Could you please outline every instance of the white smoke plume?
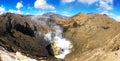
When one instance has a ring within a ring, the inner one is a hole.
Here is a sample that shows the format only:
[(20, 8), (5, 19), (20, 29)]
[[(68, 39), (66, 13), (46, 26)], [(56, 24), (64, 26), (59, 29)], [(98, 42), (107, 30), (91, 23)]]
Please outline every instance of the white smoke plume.
[[(54, 41), (58, 50), (59, 50), (59, 54), (54, 56), (57, 58), (64, 59), (66, 55), (70, 53), (73, 46), (72, 45), (70, 41), (65, 39), (65, 38), (62, 37), (62, 28), (57, 25), (56, 24), (53, 28), (57, 31), (52, 33), (53, 32), (50, 32), (46, 34), (45, 35), (45, 36), (47, 39), (48, 40), (52, 43)], [(54, 38), (53, 36), (54, 34)]]
[(36, 16), (32, 16), (31, 19), (42, 24), (46, 24), (49, 18), (50, 17), (38, 15), (34, 15)]
[(55, 40), (56, 46), (60, 51), (60, 54), (55, 56), (57, 58), (65, 59), (64, 58), (65, 56), (71, 52), (72, 44), (71, 45), (70, 41), (66, 40), (65, 38), (61, 38), (57, 36), (55, 36)]
[(50, 41), (50, 43), (51, 43), (54, 36), (52, 34), (54, 33), (50, 32), (46, 34), (45, 35), (44, 39)]
[(49, 26), (50, 28), (55, 30), (55, 32), (51, 31), (47, 32), (49, 33), (44, 34), (44, 39), (48, 41), (52, 44), (54, 41), (56, 45), (56, 47), (59, 51), (59, 54), (54, 56), (57, 58), (64, 59), (66, 55), (70, 53), (73, 46), (70, 41), (65, 39), (65, 38), (62, 37), (63, 30), (60, 26), (56, 25), (55, 21), (54, 20), (50, 20), (52, 19), (48, 16), (34, 16), (36, 17), (32, 17), (32, 19), (37, 21), (41, 23), (39, 24), (45, 24)]

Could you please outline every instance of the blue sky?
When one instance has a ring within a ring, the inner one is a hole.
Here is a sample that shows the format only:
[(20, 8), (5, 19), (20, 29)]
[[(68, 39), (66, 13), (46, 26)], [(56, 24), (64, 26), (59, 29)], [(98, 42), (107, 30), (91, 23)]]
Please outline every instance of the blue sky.
[(115, 19), (120, 21), (120, 0), (0, 0), (0, 14), (8, 12), (16, 13), (21, 14), (25, 14), (38, 15), (49, 12), (53, 12), (59, 14), (67, 16), (72, 16), (80, 12), (89, 13), (93, 13), (106, 14)]

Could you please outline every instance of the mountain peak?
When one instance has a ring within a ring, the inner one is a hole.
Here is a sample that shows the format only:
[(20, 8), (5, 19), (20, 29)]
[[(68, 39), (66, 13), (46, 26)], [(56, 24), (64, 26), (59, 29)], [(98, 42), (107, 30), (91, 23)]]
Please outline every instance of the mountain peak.
[(73, 17), (78, 16), (85, 16), (86, 14), (82, 12), (81, 12), (77, 14)]

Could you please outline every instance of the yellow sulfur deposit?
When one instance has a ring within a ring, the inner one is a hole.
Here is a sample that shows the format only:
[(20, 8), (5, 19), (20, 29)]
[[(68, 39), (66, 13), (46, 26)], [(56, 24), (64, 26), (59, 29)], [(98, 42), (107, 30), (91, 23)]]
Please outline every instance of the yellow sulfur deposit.
[(57, 48), (55, 40), (53, 40), (51, 44), (53, 50), (53, 54), (56, 55), (60, 54), (59, 53), (59, 49)]

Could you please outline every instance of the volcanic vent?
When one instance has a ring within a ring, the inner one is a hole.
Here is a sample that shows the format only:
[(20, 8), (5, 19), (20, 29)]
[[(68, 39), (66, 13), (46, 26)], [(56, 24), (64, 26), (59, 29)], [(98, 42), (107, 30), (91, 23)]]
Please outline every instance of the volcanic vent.
[[(33, 16), (32, 19), (39, 22), (43, 25), (46, 25), (51, 29), (53, 30), (48, 30), (44, 35), (44, 39), (48, 41), (50, 44), (46, 47), (48, 50), (49, 54), (56, 57), (57, 58), (64, 59), (65, 56), (70, 53), (73, 46), (70, 41), (62, 37), (63, 30), (61, 26), (60, 28), (60, 26), (56, 24), (56, 16), (52, 16), (54, 15), (51, 13), (49, 13), (49, 15), (44, 14), (43, 16)], [(63, 19), (63, 17), (59, 18), (58, 16), (57, 19), (60, 18), (58, 19)]]

